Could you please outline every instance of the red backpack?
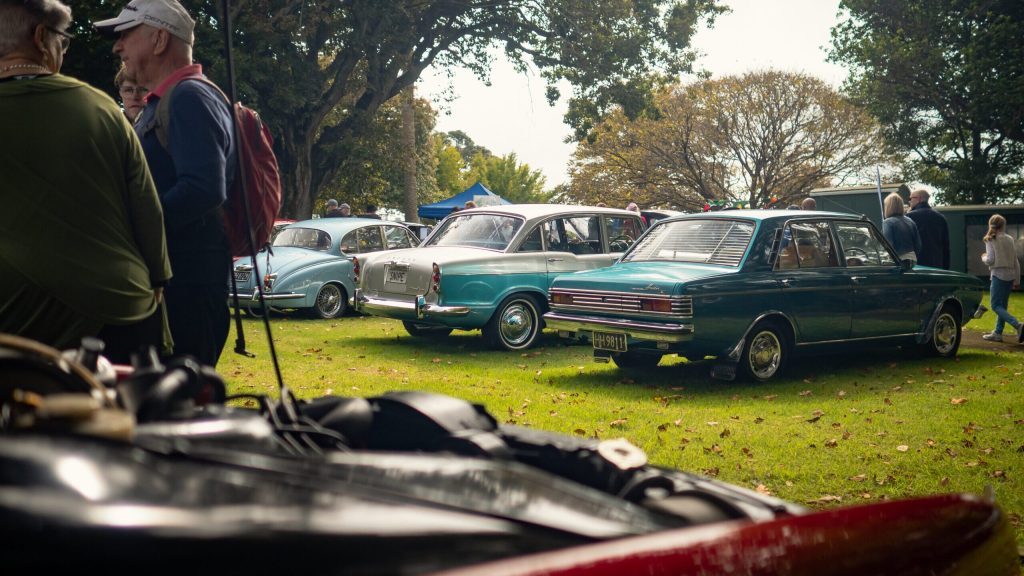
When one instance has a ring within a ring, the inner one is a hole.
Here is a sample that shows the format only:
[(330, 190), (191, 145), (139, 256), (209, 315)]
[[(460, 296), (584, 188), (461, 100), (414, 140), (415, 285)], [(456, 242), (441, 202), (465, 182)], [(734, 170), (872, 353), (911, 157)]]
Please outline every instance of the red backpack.
[[(247, 198), (249, 215), (255, 250), (260, 250), (269, 242), (275, 221), (281, 206), (281, 187), (278, 163), (272, 147), (274, 139), (256, 111), (236, 102), (233, 107), (237, 126), (237, 141), (238, 168), (223, 211), (227, 238), (231, 256), (250, 255), (245, 215)], [(171, 98), (180, 81), (168, 88), (158, 103), (156, 111), (156, 135), (162, 146), (167, 149), (167, 127), (169, 120)], [(199, 80), (213, 87), (230, 103), (228, 98), (218, 86), (204, 76), (187, 76), (181, 80)]]

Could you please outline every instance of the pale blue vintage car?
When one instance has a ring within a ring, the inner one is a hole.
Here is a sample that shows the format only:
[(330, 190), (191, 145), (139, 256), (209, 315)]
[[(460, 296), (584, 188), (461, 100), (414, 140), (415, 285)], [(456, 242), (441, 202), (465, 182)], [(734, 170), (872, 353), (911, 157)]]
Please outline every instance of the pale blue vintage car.
[(544, 320), (563, 337), (590, 341), (596, 361), (614, 361), (620, 368), (655, 366), (664, 355), (675, 354), (693, 360), (716, 357), (711, 375), (731, 380), (737, 374), (763, 382), (781, 373), (793, 355), (815, 352), (843, 351), (861, 347), (907, 347), (944, 357), (954, 356), (960, 346), (962, 325), (985, 310), (980, 305), (986, 283), (973, 276), (901, 262), (875, 226), (864, 217), (826, 212), (738, 210), (676, 216), (656, 223), (615, 265), (604, 269), (560, 276), (550, 288), (550, 310)]
[(487, 344), (496, 349), (519, 350), (532, 346), (542, 328), (541, 316), (547, 308), (547, 288), (558, 275), (611, 265), (640, 235), (644, 228), (638, 213), (608, 208), (554, 205), (503, 205), (465, 210), (444, 219), (419, 248), (377, 254), (365, 259), (360, 255), (359, 286), (352, 301), (359, 312), (401, 320), (410, 335), (427, 337), (448, 335), (453, 329), (468, 330), (481, 329)]
[(234, 276), (242, 306), (255, 316), (263, 313), (256, 290), (258, 281), (262, 287), (264, 300), (272, 310), (300, 309), (320, 318), (335, 318), (345, 313), (351, 296), (354, 292), (353, 257), (389, 250), (414, 247), (420, 240), (403, 224), (375, 219), (355, 218), (323, 218), (297, 222), (287, 225), (276, 234), (271, 247), (260, 252), (257, 256), (260, 278), (255, 276), (251, 258), (238, 258), (234, 264)]

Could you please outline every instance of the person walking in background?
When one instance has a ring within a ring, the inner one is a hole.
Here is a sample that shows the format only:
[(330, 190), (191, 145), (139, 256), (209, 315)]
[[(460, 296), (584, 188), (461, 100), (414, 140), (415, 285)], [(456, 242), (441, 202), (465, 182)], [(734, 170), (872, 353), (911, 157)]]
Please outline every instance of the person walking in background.
[(464, 209), (468, 209), (477, 208), (477, 204), (472, 200), (467, 200), (464, 205)]
[(944, 216), (929, 205), (930, 193), (922, 188), (909, 193), (910, 210), (906, 215), (914, 221), (921, 237), (922, 249), (918, 254), (918, 264), (937, 268), (950, 269), (950, 248), (948, 224)]
[(365, 213), (364, 213), (357, 216), (361, 218), (382, 219), (377, 213), (377, 207), (372, 204), (367, 204)]
[(1003, 216), (996, 214), (989, 218), (989, 229), (984, 238), (986, 250), (981, 256), (983, 263), (990, 268), (990, 305), (997, 318), (993, 332), (982, 336), (987, 341), (1002, 342), (1005, 324), (1010, 324), (1017, 332), (1017, 343), (1024, 343), (1024, 326), (1007, 310), (1011, 288), (1019, 287), (1021, 275), (1020, 264), (1016, 254), (1014, 238), (1005, 233), (1006, 221)]
[(128, 77), (123, 63), (116, 75), (114, 81), (122, 101), (124, 112), (130, 123), (134, 123), (144, 107), (144, 103), (143, 99), (148, 91), (147, 87), (138, 86), (133, 79)]
[(914, 221), (905, 216), (905, 205), (901, 197), (896, 193), (892, 193), (884, 199), (883, 234), (896, 251), (900, 260), (910, 260), (916, 264), (921, 248), (921, 239)]
[[(175, 277), (164, 290), (176, 356), (191, 355), (204, 365), (216, 366), (229, 331), (228, 284), (225, 280), (231, 263), (221, 207), (235, 176), (237, 165), (232, 113), (224, 96), (214, 87), (201, 80), (188, 80), (202, 76), (202, 67), (192, 61), (194, 21), (177, 0), (132, 0), (117, 17), (93, 24), (102, 33), (118, 37), (112, 50), (120, 57), (130, 78), (152, 90), (135, 125), (163, 206), (168, 250)], [(166, 95), (169, 101), (159, 110), (166, 111), (166, 126), (158, 116), (158, 107)]]
[(138, 139), (117, 104), (109, 96), (76, 79), (58, 74), (72, 37), (66, 32), (72, 20), (70, 7), (56, 0), (0, 0), (0, 206), (0, 330), (59, 348), (76, 347), (84, 336), (97, 336), (106, 342), (105, 355), (114, 362), (127, 363), (139, 346), (170, 344), (160, 304), (163, 285), (171, 278), (161, 206)]
[(811, 197), (806, 197), (801, 203), (801, 209), (806, 210), (816, 210), (816, 200)]

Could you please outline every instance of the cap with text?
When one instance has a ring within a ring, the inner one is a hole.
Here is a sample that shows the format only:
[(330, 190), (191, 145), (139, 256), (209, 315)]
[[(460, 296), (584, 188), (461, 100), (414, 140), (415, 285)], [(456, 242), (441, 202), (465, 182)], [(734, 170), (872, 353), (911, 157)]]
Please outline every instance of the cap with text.
[(147, 25), (165, 30), (191, 45), (194, 41), (194, 30), (195, 22), (181, 4), (175, 0), (132, 0), (117, 17), (93, 23), (95, 27), (100, 33), (111, 35), (142, 25)]

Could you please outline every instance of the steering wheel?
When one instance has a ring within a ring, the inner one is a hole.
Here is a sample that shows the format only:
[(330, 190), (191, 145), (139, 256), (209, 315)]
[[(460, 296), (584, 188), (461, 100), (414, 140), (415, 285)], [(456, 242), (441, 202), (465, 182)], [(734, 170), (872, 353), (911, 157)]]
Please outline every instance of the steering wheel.
[(624, 251), (629, 248), (633, 240), (632, 238), (626, 235), (620, 235), (610, 238), (609, 247), (612, 251)]
[(848, 257), (856, 257), (864, 259), (868, 259), (868, 255), (866, 251), (860, 248), (856, 247), (853, 247), (844, 249), (845, 255)]

